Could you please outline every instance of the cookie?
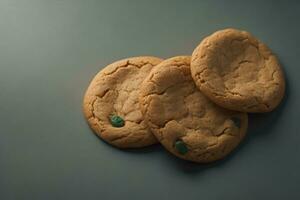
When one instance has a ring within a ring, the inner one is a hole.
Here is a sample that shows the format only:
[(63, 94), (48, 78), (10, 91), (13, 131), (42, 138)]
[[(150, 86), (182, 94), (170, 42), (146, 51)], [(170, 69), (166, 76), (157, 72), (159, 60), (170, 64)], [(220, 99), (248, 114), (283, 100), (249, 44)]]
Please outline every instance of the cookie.
[(232, 29), (226, 29), (217, 32), (205, 38), (195, 50), (192, 55), (191, 68), (192, 77), (201, 91), (215, 103), (225, 108), (243, 112), (268, 112), (273, 110), (280, 102), (284, 96), (285, 86), (284, 76), (278, 60), (266, 45), (256, 39), (248, 32)]
[(140, 102), (142, 111), (149, 126), (156, 137), (163, 146), (170, 152), (176, 156), (183, 159), (201, 163), (206, 163), (221, 159), (230, 153), (241, 141), (245, 137), (248, 121), (247, 114), (245, 113), (227, 110), (218, 106), (208, 99), (196, 86), (191, 76), (190, 67), (190, 56), (179, 56), (164, 61), (155, 67), (144, 81), (140, 90)]
[(149, 73), (153, 67), (162, 61), (160, 58), (152, 57), (134, 57), (118, 61), (111, 64), (106, 67), (97, 74), (91, 82), (85, 94), (83, 104), (83, 108), (85, 116), (90, 126), (98, 136), (107, 142), (119, 148), (135, 148), (142, 147), (157, 143), (156, 139), (148, 128), (140, 109), (138, 98), (139, 94), (140, 85), (144, 79)]

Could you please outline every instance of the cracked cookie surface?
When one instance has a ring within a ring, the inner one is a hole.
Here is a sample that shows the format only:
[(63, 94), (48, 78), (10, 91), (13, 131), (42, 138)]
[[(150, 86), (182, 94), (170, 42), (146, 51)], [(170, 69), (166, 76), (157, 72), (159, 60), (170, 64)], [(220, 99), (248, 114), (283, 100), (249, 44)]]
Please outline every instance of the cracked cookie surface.
[(142, 111), (149, 126), (156, 137), (167, 150), (178, 157), (183, 159), (201, 163), (206, 163), (221, 159), (230, 153), (240, 142), (246, 133), (248, 121), (247, 114), (229, 110), (219, 107), (202, 94), (202, 93), (196, 86), (191, 76), (190, 67), (190, 56), (178, 56), (164, 61), (153, 68), (150, 74), (144, 81), (140, 90), (140, 102)]
[(225, 29), (214, 33), (204, 39), (194, 51), (192, 55), (191, 68), (192, 77), (201, 91), (208, 97), (217, 104), (225, 108), (245, 112), (268, 112), (274, 109), (280, 102), (284, 95), (285, 85), (284, 76), (280, 66), (279, 62), (267, 46), (256, 39), (249, 33), (244, 31), (240, 31), (235, 29)]
[(133, 148), (142, 147), (157, 143), (156, 139), (151, 132), (148, 127), (141, 112), (138, 100), (140, 85), (145, 78), (149, 73), (153, 67), (162, 61), (159, 57), (136, 57), (124, 59), (113, 63), (107, 66), (96, 75), (91, 82), (85, 94), (83, 102), (83, 110), (86, 118), (90, 126), (98, 136), (107, 142), (119, 148)]

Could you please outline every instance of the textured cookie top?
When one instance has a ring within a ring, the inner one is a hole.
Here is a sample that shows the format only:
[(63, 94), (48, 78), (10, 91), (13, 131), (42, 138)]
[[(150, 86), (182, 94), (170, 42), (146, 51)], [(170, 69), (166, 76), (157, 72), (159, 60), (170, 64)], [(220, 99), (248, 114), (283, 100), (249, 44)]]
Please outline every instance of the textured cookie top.
[(247, 127), (247, 114), (234, 111), (229, 111), (218, 106), (205, 97), (195, 85), (190, 72), (190, 57), (186, 56), (181, 56), (168, 59), (156, 66), (142, 84), (140, 99), (141, 107), (150, 128), (157, 138), (168, 151), (181, 158), (192, 161), (204, 163), (214, 161), (224, 157), (236, 147), (245, 135)]
[(204, 94), (208, 96), (211, 100), (223, 107), (230, 109), (246, 112), (268, 112), (275, 108), (280, 102), (284, 94), (285, 84), (283, 74), (277, 59), (271, 52), (266, 45), (260, 42), (247, 32), (233, 29), (227, 29), (216, 32), (205, 38), (193, 52), (191, 64), (191, 72), (196, 84)]
[(163, 60), (153, 57), (135, 57), (122, 60), (109, 65), (106, 67), (95, 76), (87, 90), (84, 98), (83, 109), (86, 117), (90, 125), (97, 135), (109, 143), (120, 148), (130, 148), (147, 146), (157, 142), (145, 122), (139, 106), (138, 100), (140, 85), (144, 79), (149, 73), (152, 68)]

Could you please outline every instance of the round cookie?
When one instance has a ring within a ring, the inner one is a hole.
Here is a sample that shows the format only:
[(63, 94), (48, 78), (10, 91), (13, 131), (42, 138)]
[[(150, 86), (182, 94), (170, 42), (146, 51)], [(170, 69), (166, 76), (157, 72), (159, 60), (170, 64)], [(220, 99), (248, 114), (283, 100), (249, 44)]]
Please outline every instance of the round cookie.
[(246, 133), (248, 121), (247, 114), (239, 112), (227, 110), (216, 105), (205, 96), (201, 92), (196, 86), (190, 74), (190, 56), (178, 56), (164, 61), (155, 67), (144, 81), (140, 90), (140, 102), (142, 111), (149, 126), (154, 134), (162, 145), (170, 152), (176, 156), (186, 160), (202, 163), (206, 163), (221, 159), (230, 153), (241, 141)]
[(153, 67), (162, 61), (160, 58), (152, 57), (134, 57), (118, 61), (111, 64), (106, 67), (97, 74), (91, 82), (85, 94), (83, 104), (83, 108), (85, 116), (89, 124), (96, 134), (109, 143), (120, 148), (133, 148), (142, 147), (157, 143), (156, 139), (151, 132), (148, 127), (141, 112), (138, 100), (140, 85), (145, 78), (149, 73)]
[(208, 97), (217, 104), (225, 108), (245, 112), (268, 112), (274, 109), (280, 102), (284, 95), (285, 85), (284, 76), (280, 66), (279, 62), (267, 46), (256, 39), (248, 32), (231, 29), (227, 29), (218, 31), (204, 39), (192, 54), (191, 69), (192, 76), (199, 89)]

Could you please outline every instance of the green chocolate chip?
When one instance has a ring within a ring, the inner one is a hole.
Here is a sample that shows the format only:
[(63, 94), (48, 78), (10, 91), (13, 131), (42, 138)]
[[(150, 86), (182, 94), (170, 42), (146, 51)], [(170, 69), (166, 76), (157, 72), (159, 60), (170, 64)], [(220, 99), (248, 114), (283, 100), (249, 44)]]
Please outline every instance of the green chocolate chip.
[(181, 140), (177, 140), (175, 143), (175, 147), (177, 151), (181, 154), (186, 154), (188, 151), (188, 149), (185, 143)]
[(232, 120), (236, 127), (240, 128), (241, 124), (241, 122), (240, 118), (236, 117), (232, 117), (231, 120)]
[(119, 116), (115, 115), (113, 115), (110, 117), (110, 121), (112, 125), (112, 126), (117, 127), (123, 127), (125, 123), (123, 119)]

